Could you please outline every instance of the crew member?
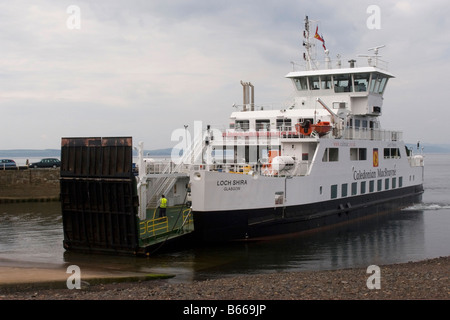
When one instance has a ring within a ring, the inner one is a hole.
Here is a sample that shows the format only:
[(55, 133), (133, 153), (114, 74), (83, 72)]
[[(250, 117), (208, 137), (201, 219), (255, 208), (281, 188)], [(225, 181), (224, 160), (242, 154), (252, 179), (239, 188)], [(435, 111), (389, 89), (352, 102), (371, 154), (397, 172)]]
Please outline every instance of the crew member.
[(164, 195), (162, 195), (160, 200), (159, 213), (159, 217), (163, 217), (166, 216), (167, 200)]

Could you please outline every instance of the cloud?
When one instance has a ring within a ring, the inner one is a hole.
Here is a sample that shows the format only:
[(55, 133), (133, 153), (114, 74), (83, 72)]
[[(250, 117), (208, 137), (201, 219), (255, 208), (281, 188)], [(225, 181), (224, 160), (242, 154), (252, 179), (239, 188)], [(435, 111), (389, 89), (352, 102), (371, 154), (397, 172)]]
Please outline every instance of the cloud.
[[(171, 145), (170, 137), (173, 130), (196, 120), (215, 125), (226, 125), (234, 103), (242, 102), (240, 79), (255, 84), (255, 99), (258, 104), (281, 104), (291, 95), (292, 85), (283, 77), (291, 70), (290, 61), (301, 61), (303, 19), (306, 14), (319, 21), (319, 27), (333, 58), (340, 53), (345, 59), (368, 53), (367, 48), (383, 44), (382, 59), (389, 60), (389, 70), (398, 77), (390, 81), (386, 94), (383, 122), (385, 128), (400, 127), (405, 131), (405, 138), (439, 141), (437, 132), (425, 133), (416, 129), (421, 120), (417, 115), (425, 103), (430, 112), (429, 121), (447, 112), (443, 105), (445, 88), (444, 72), (449, 69), (449, 36), (443, 31), (449, 29), (449, 9), (444, 1), (415, 2), (407, 1), (348, 1), (341, 3), (329, 0), (307, 1), (174, 1), (82, 1), (57, 3), (44, 1), (17, 1), (0, 4), (0, 76), (2, 111), (0, 126), (5, 132), (17, 132), (14, 136), (0, 136), (0, 149), (17, 148), (58, 148), (61, 136), (108, 135), (132, 135), (136, 141), (143, 140), (148, 148), (163, 148)], [(381, 30), (369, 30), (366, 25), (368, 5), (379, 5), (381, 12)], [(79, 5), (81, 13), (81, 30), (69, 30), (66, 25), (69, 14), (65, 11), (69, 5)]]

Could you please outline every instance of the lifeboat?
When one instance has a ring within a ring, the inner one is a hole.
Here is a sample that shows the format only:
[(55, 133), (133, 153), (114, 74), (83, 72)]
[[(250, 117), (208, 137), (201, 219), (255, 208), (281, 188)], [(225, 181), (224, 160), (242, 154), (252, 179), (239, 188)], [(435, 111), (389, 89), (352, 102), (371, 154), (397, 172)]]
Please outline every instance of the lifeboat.
[(315, 131), (320, 135), (318, 136), (322, 136), (328, 133), (332, 128), (331, 124), (327, 121), (322, 121), (324, 122), (319, 122), (316, 124), (310, 126), (314, 129), (312, 130)]
[(319, 122), (315, 124), (310, 124), (308, 120), (305, 124), (302, 124), (298, 123), (295, 125), (297, 132), (298, 132), (303, 135), (309, 136), (314, 131), (320, 135), (318, 136), (322, 136), (328, 133), (332, 128), (331, 123), (327, 121), (319, 121)]
[(312, 132), (312, 128), (310, 122), (308, 121), (304, 122), (306, 123), (300, 124), (302, 123), (297, 123), (295, 126), (297, 132), (303, 135), (309, 136)]

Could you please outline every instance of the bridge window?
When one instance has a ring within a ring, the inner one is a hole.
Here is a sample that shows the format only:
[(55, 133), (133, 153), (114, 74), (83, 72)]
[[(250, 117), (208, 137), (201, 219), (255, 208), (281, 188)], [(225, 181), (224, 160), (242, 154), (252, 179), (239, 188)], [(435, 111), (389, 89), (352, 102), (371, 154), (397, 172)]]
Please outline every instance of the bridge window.
[(387, 77), (380, 74), (373, 74), (370, 86), (370, 92), (374, 93), (383, 94), (388, 78)]
[(305, 77), (301, 77), (303, 78), (294, 78), (294, 82), (297, 88), (297, 90), (301, 91), (306, 90), (308, 89), (307, 85), (307, 81)]
[(323, 75), (320, 77), (321, 83), (321, 89), (331, 89), (332, 85), (332, 79), (330, 75)]
[(334, 89), (336, 93), (341, 92), (351, 92), (353, 91), (352, 86), (352, 78), (351, 74), (344, 74), (340, 75), (336, 75), (333, 77), (334, 81)]
[(387, 77), (382, 77), (384, 78), (381, 78), (380, 84), (378, 92), (379, 94), (383, 94), (385, 86), (386, 86), (387, 81)]
[(361, 74), (354, 74), (354, 78), (355, 92), (367, 92), (369, 83), (369, 79), (370, 75), (369, 73), (363, 73)]
[(319, 77), (318, 76), (308, 77), (309, 81), (309, 89), (312, 90), (316, 90), (320, 89)]

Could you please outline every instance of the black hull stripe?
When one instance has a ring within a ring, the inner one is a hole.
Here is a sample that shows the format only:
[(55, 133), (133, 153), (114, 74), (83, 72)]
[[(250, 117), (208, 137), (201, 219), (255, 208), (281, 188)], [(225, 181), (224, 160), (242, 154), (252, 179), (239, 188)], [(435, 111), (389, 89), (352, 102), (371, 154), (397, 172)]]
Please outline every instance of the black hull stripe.
[(249, 239), (302, 231), (348, 221), (369, 215), (396, 210), (421, 201), (423, 190), (422, 184), (418, 186), (399, 188), (386, 191), (331, 200), (323, 202), (303, 205), (247, 210), (213, 211), (205, 212), (193, 211), (196, 239), (202, 241), (226, 241), (240, 239)]

